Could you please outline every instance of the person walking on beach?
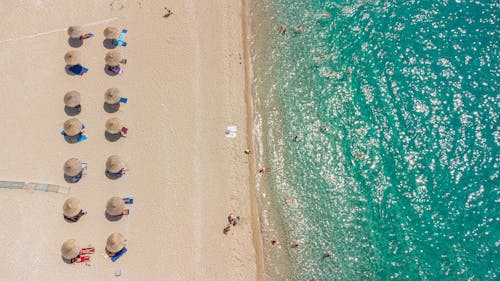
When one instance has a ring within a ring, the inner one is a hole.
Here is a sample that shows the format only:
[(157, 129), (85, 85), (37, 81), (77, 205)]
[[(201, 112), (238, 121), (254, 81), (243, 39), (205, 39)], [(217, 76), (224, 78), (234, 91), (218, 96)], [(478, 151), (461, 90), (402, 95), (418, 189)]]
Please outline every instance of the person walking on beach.
[(240, 218), (240, 216), (236, 216), (231, 212), (228, 217), (229, 224), (233, 226), (234, 226), (239, 222)]
[(164, 17), (168, 17), (173, 14), (173, 13), (170, 8), (166, 7), (164, 7), (164, 9), (166, 13), (165, 12)]
[(245, 152), (244, 153), (248, 155), (250, 155), (252, 153), (251, 150), (247, 149), (243, 151)]

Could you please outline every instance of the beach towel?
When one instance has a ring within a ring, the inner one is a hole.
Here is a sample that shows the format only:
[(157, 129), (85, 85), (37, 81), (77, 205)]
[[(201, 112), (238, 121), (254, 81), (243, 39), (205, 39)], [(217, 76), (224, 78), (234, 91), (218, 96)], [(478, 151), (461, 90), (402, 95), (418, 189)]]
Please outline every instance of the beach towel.
[(125, 197), (127, 198), (122, 198), (125, 204), (132, 204), (134, 203), (134, 199), (130, 197)]
[(119, 259), (122, 255), (126, 253), (127, 251), (126, 247), (123, 248), (113, 256), (111, 257), (110, 257), (112, 261), (113, 262), (114, 262)]
[(86, 140), (87, 140), (87, 136), (86, 136), (82, 134), (81, 134), (79, 135), (78, 135), (76, 139), (77, 139), (77, 142), (82, 142)]
[(121, 74), (123, 71), (119, 65), (115, 66), (113, 66), (108, 68), (110, 71), (116, 74)]
[(237, 126), (228, 126), (225, 132), (225, 136), (228, 138), (236, 138), (237, 136)]
[(127, 103), (128, 99), (128, 98), (123, 97), (121, 98), (120, 98), (119, 102), (122, 103)]

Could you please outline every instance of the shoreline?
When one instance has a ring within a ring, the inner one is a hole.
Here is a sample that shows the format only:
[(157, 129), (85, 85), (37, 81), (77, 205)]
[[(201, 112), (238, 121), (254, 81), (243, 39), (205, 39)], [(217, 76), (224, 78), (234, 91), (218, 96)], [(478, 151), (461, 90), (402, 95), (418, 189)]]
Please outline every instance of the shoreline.
[(257, 200), (256, 180), (255, 153), (253, 138), (253, 122), (254, 110), (252, 92), (253, 71), (250, 56), (250, 47), (249, 36), (251, 32), (251, 20), (249, 6), (251, 0), (242, 0), (241, 14), (242, 26), (243, 54), (245, 69), (244, 78), (245, 76), (245, 100), (247, 111), (246, 117), (247, 133), (247, 139), (248, 147), (251, 147), (253, 152), (251, 157), (249, 157), (249, 181), (250, 186), (249, 191), (251, 206), (253, 237), (253, 241), (256, 257), (257, 280), (262, 281), (264, 276), (265, 269), (264, 262), (264, 252), (263, 239), (261, 231), (260, 216), (260, 211)]

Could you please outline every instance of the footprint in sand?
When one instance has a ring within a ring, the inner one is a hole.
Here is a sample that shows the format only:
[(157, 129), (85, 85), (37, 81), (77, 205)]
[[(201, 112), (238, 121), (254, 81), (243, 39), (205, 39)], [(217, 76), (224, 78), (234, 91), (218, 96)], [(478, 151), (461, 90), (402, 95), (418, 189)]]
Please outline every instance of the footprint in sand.
[(120, 1), (122, 0), (114, 0), (109, 4), (112, 10), (121, 10), (126, 6)]

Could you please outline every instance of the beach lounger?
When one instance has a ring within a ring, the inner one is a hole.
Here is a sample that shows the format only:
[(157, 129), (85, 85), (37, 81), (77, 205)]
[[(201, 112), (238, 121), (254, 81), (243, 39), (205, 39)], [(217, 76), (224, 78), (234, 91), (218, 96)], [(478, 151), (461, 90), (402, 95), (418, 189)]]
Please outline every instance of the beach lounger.
[(122, 127), (121, 131), (121, 135), (124, 137), (126, 137), (128, 132), (128, 128), (124, 127)]
[(123, 97), (121, 98), (120, 98), (119, 102), (122, 103), (127, 103), (128, 99), (128, 98)]
[(126, 253), (127, 251), (126, 247), (125, 247), (123, 248), (119, 251), (120, 252), (115, 253), (115, 255), (111, 257), (110, 257), (112, 261), (113, 262), (114, 262), (119, 259), (122, 255)]
[(83, 40), (88, 39), (94, 37), (94, 34), (92, 33), (89, 33), (85, 34), (81, 36), (80, 35), (80, 40)]
[(134, 199), (130, 197), (125, 197), (127, 198), (122, 198), (125, 204), (132, 204), (134, 203)]
[(88, 73), (88, 69), (78, 64), (79, 65), (74, 65), (69, 68), (70, 69), (68, 70), (77, 75), (83, 76), (87, 71)]
[(78, 257), (71, 260), (72, 263), (77, 263), (86, 262), (90, 261), (90, 257), (88, 256), (80, 256), (82, 257)]
[(92, 254), (95, 253), (95, 248), (93, 247), (88, 247), (90, 248), (85, 248), (80, 250), (80, 255)]
[(124, 40), (126, 36), (128, 31), (126, 29), (122, 29), (122, 31), (118, 39), (114, 40), (113, 40), (112, 44), (118, 46), (127, 46), (127, 43), (122, 40)]

